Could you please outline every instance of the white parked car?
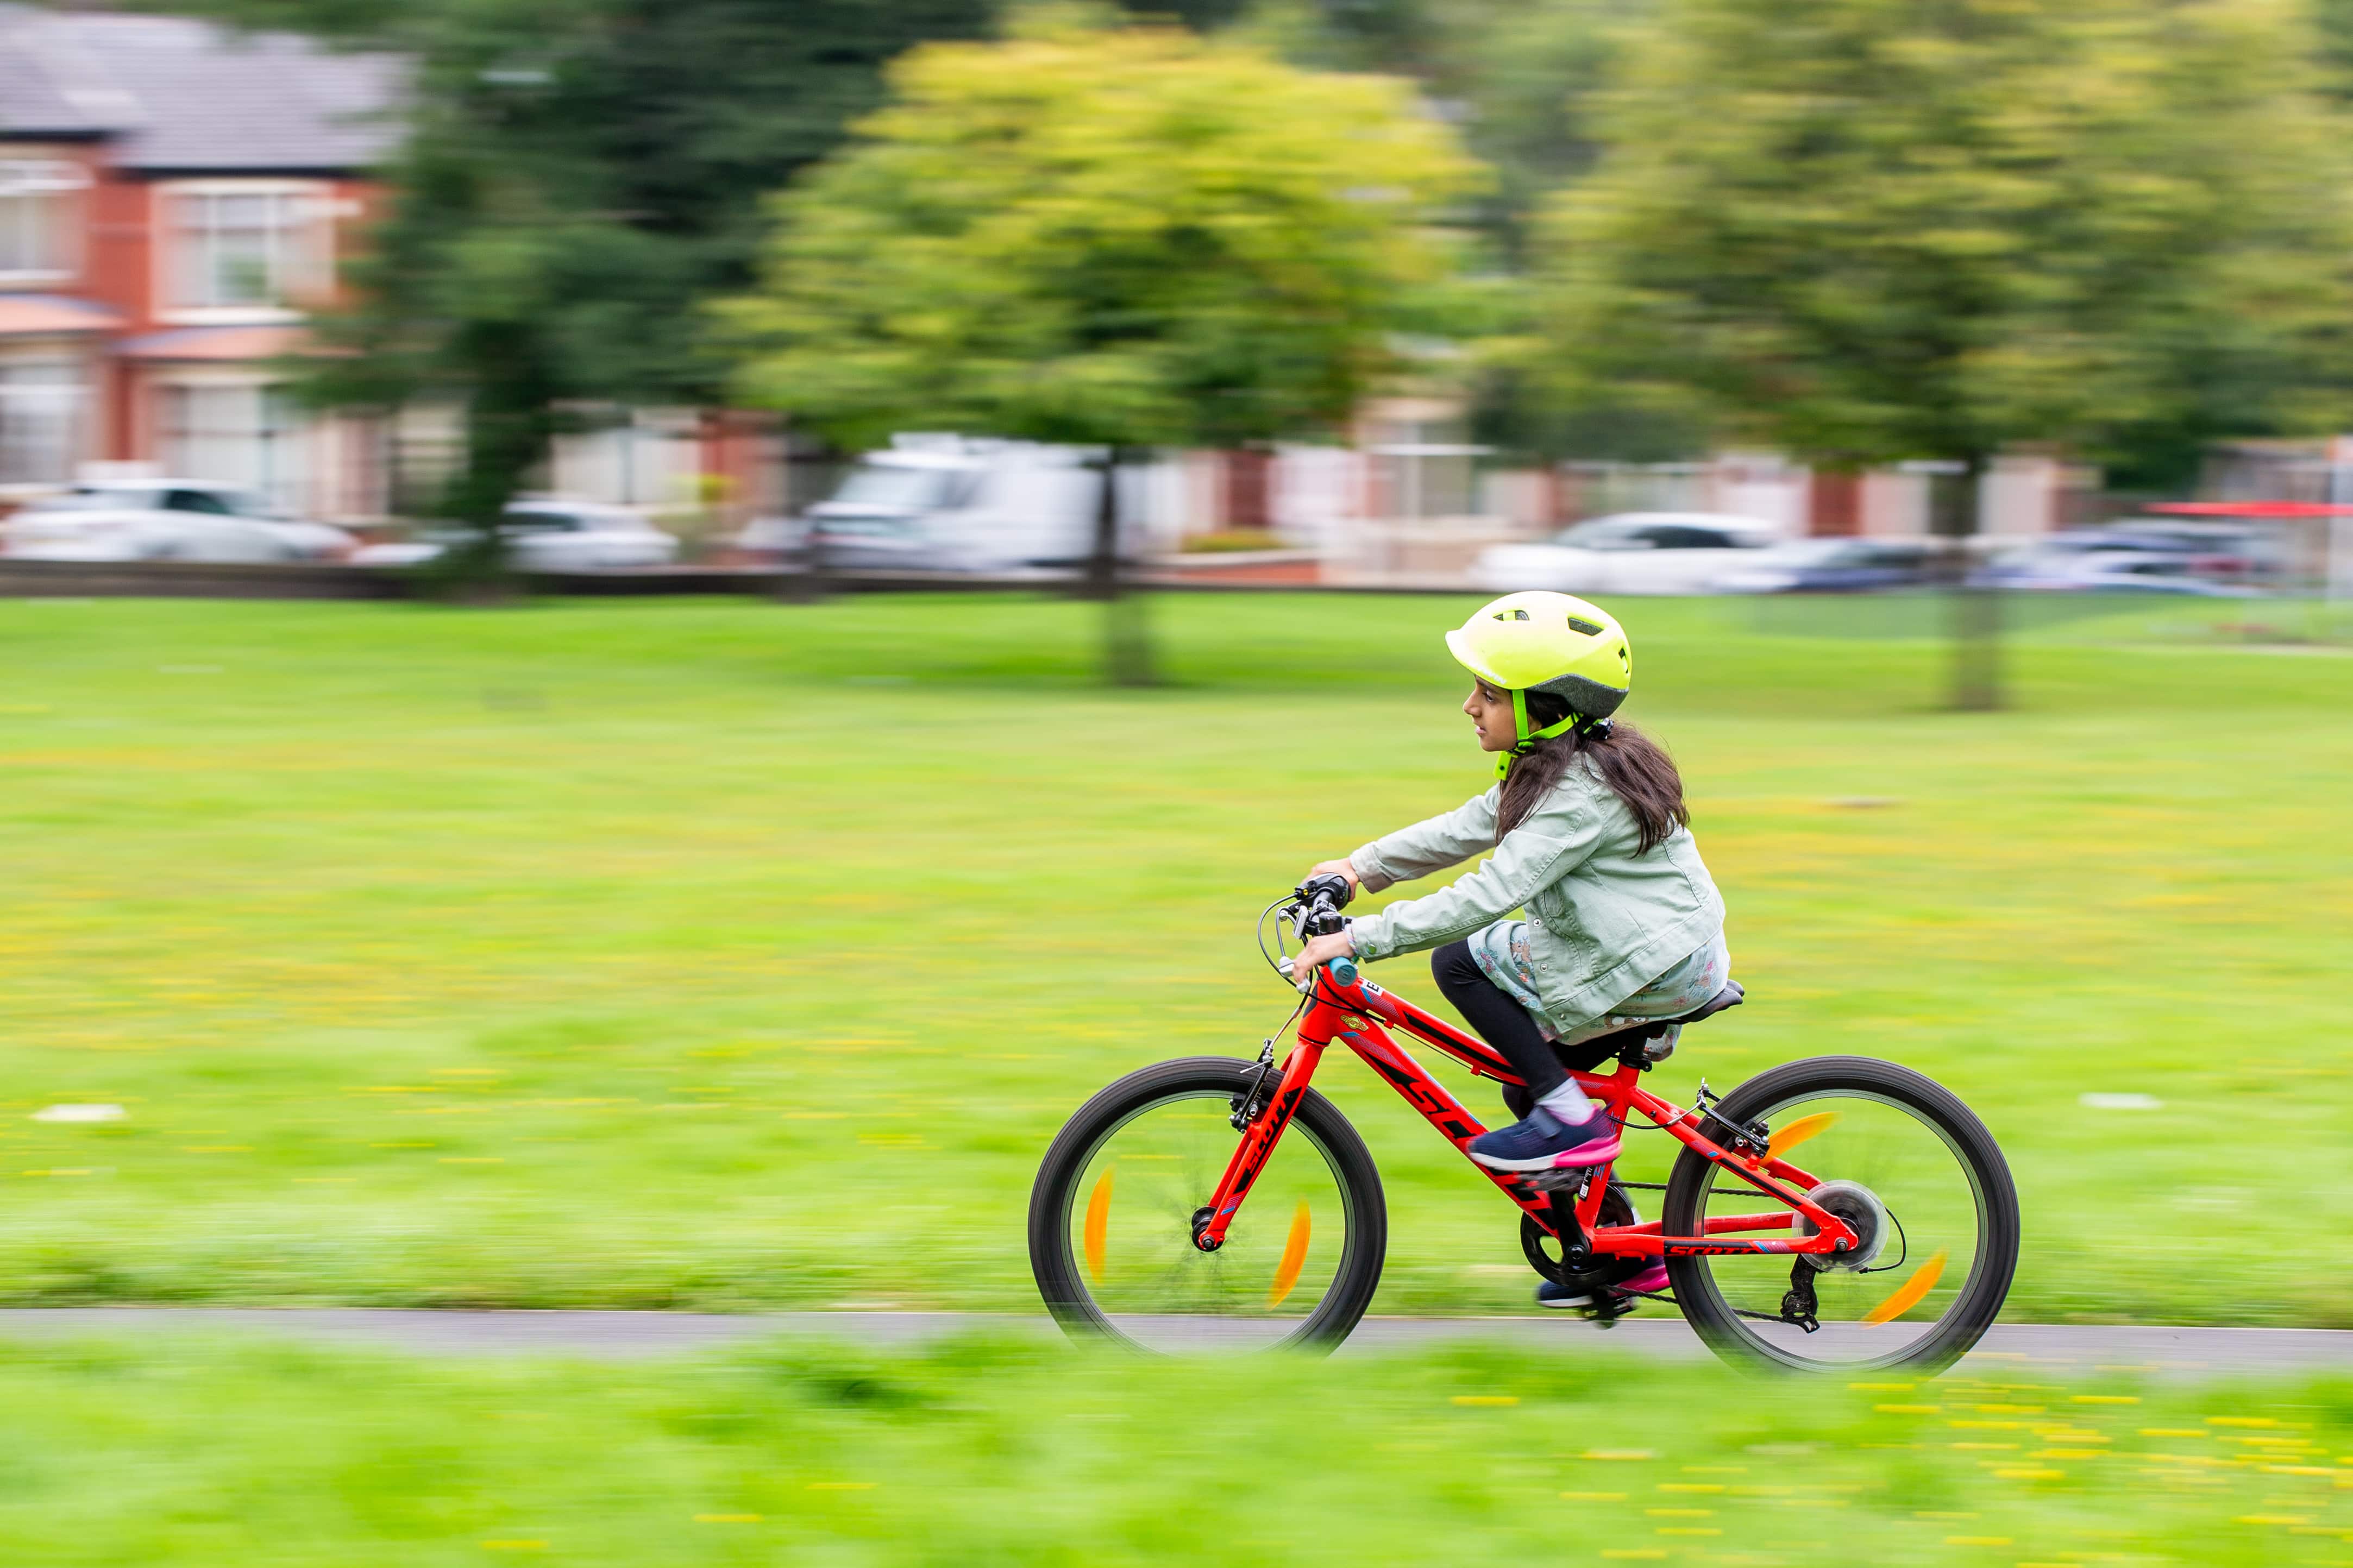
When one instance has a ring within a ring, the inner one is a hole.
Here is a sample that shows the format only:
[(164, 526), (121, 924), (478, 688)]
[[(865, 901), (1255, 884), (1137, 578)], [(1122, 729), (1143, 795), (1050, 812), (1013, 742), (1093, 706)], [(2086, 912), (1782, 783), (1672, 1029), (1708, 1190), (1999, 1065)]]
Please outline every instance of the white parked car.
[(87, 484), (29, 502), (0, 527), (0, 552), (12, 558), (92, 562), (161, 560), (227, 563), (285, 562), (337, 559), (351, 553), (356, 542), (352, 534), (332, 525), (287, 517), (252, 492), (236, 487), (198, 480), (141, 479)]
[[(525, 498), (508, 503), (501, 531), (514, 564), (527, 571), (559, 572), (637, 568), (669, 564), (678, 557), (679, 541), (632, 510), (601, 503), (553, 498)], [(427, 531), (413, 540), (365, 547), (352, 557), (357, 563), (376, 566), (415, 566), (435, 560), (468, 536), (462, 530), (441, 528)]]
[(1502, 591), (1545, 589), (1586, 595), (1700, 594), (1711, 591), (1719, 579), (1783, 537), (1774, 526), (1752, 518), (1707, 513), (1620, 513), (1575, 524), (1541, 543), (1492, 546), (1480, 554), (1472, 571), (1474, 583), (1482, 588)]

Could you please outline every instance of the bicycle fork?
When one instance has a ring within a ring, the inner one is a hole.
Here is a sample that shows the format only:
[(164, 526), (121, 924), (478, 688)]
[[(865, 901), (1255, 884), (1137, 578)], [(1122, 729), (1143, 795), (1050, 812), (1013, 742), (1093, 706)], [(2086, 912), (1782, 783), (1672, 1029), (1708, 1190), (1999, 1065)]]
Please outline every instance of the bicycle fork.
[(1203, 1252), (1214, 1252), (1222, 1246), (1234, 1215), (1269, 1160), (1309, 1086), (1328, 1042), (1303, 1039), (1281, 1065), (1282, 1079), (1270, 1094), (1261, 1094), (1266, 1108), (1243, 1128), (1242, 1138), (1208, 1204), (1195, 1214), (1192, 1227), (1193, 1244)]

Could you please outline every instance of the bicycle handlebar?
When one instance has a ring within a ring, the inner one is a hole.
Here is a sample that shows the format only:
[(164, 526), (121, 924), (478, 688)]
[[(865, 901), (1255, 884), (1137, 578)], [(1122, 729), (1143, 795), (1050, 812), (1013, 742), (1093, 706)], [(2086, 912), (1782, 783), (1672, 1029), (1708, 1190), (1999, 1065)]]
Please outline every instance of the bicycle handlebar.
[[(1345, 929), (1346, 923), (1338, 911), (1351, 900), (1355, 889), (1346, 878), (1333, 873), (1308, 879), (1293, 890), (1298, 901), (1289, 912), (1295, 917), (1295, 932), (1301, 937), (1337, 933)], [(1361, 973), (1355, 957), (1343, 955), (1325, 965), (1336, 982), (1344, 985), (1354, 985)]]

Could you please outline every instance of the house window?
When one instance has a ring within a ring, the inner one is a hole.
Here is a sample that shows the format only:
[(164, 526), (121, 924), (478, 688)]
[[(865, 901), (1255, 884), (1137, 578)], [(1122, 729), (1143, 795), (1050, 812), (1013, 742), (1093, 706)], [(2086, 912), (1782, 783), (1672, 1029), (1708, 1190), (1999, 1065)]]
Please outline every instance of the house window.
[(0, 360), (0, 484), (58, 484), (70, 481), (79, 454), (85, 391), (79, 366), (70, 360)]
[(0, 160), (0, 277), (30, 279), (69, 279), (77, 269), (80, 192), (89, 184), (87, 174), (77, 164), (61, 161)]
[(179, 310), (279, 309), (323, 291), (328, 278), (330, 242), (326, 203), (311, 189), (221, 188), (182, 191), (167, 195), (172, 261), (169, 297), (172, 307)]
[(307, 504), (309, 426), (300, 408), (280, 387), (251, 384), (171, 384), (161, 388), (161, 458), (173, 477), (216, 481), (259, 491), (281, 509), (300, 510)]

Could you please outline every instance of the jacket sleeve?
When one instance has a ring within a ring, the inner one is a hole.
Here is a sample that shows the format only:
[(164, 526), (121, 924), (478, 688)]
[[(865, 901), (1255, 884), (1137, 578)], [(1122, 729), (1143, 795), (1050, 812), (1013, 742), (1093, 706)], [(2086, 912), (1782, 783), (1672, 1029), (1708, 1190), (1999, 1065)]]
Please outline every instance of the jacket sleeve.
[[(1350, 927), (1357, 954), (1372, 960), (1431, 948), (1472, 933), (1521, 908), (1541, 889), (1574, 870), (1596, 851), (1606, 828), (1604, 816), (1593, 803), (1564, 790), (1497, 844), (1493, 857), (1448, 888), (1355, 921)], [(1404, 830), (1405, 835), (1419, 834), (1431, 824)]]
[(1365, 891), (1378, 892), (1400, 881), (1409, 880), (1456, 864), (1476, 852), (1494, 847), (1500, 784), (1456, 809), (1396, 831), (1358, 847), (1348, 858)]

